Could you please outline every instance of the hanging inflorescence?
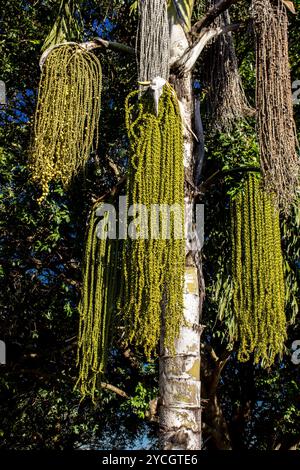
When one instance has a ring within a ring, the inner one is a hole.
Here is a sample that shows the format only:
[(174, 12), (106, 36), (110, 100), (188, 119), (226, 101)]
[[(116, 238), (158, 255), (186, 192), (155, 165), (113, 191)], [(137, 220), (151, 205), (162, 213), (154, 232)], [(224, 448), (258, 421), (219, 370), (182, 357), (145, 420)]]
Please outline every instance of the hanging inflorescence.
[[(207, 101), (210, 127), (214, 130), (224, 131), (228, 131), (232, 130), (237, 121), (241, 120), (244, 116), (252, 114), (252, 112), (246, 98), (238, 68), (238, 64), (232, 33), (220, 34), (213, 42), (209, 48), (205, 58), (205, 79), (208, 90)], [(229, 13), (226, 11), (215, 20), (215, 27), (221, 27), (227, 26), (231, 23)], [(211, 7), (218, 0), (209, 0), (207, 6)]]
[[(143, 204), (151, 218), (142, 211), (136, 217), (136, 228), (140, 238), (128, 240), (124, 247), (123, 256), (123, 290), (120, 305), (120, 314), (125, 324), (126, 336), (130, 342), (143, 347), (148, 358), (157, 345), (163, 326), (165, 346), (173, 351), (175, 339), (178, 335), (183, 316), (183, 287), (185, 252), (184, 235), (184, 180), (182, 131), (181, 118), (177, 98), (173, 89), (167, 84), (160, 99), (158, 117), (154, 112), (153, 101), (144, 96), (136, 103), (131, 101), (137, 96), (138, 92), (131, 93), (126, 100), (126, 122), (131, 148), (131, 155), (127, 185), (128, 204)], [(159, 205), (159, 212), (153, 206), (154, 204)]]
[(118, 240), (107, 238), (108, 220), (108, 213), (100, 220), (96, 215), (97, 207), (93, 208), (89, 220), (86, 239), (83, 272), (83, 287), (79, 309), (80, 317), (77, 356), (77, 364), (79, 368), (79, 377), (77, 383), (77, 387), (83, 397), (90, 396), (94, 399), (98, 379), (104, 373), (111, 334), (111, 323), (116, 304), (118, 288), (118, 265), (119, 247)]
[(267, 0), (252, 0), (252, 10), (256, 40), (256, 91), (257, 119), (261, 164), (266, 189), (275, 194), (278, 205), (287, 211), (296, 194), (299, 183), (299, 159), (296, 149), (297, 143), (293, 113), (292, 93), (288, 49), (288, 20), (286, 10), (281, 0), (276, 0), (274, 4)]
[(278, 210), (274, 206), (274, 199), (261, 188), (261, 178), (251, 172), (247, 177), (243, 188), (231, 201), (231, 230), (232, 252), (233, 304), (239, 343), (238, 360), (247, 361), (253, 352), (255, 364), (262, 360), (262, 366), (268, 366), (272, 364), (277, 354), (281, 354), (286, 336), (285, 293), (282, 252)]
[(84, 165), (89, 158), (95, 136), (95, 146), (97, 146), (99, 120), (101, 101), (101, 66), (98, 58), (92, 53), (88, 52), (78, 45), (72, 44), (67, 44), (51, 50), (43, 67), (39, 88), (38, 100), (34, 124), (34, 139), (30, 163), (33, 181), (37, 182), (42, 192), (39, 201), (43, 200), (49, 192), (49, 183), (59, 178), (65, 186), (69, 184), (72, 178)]

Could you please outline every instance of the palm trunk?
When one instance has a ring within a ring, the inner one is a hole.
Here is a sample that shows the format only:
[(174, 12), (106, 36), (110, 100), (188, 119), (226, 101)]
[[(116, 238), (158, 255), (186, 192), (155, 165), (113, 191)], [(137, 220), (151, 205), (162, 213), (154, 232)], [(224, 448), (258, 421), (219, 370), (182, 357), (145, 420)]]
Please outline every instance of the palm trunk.
[[(159, 381), (160, 395), (160, 406), (159, 410), (160, 424), (160, 431), (162, 447), (167, 450), (196, 450), (201, 448), (201, 400), (200, 377), (200, 345), (201, 329), (199, 325), (200, 313), (202, 305), (203, 291), (202, 272), (191, 253), (189, 237), (187, 237), (186, 246), (186, 265), (184, 294), (184, 324), (181, 328), (179, 337), (175, 345), (175, 355), (172, 355), (163, 347), (160, 356), (160, 377)], [(193, 181), (195, 161), (193, 139), (191, 131), (194, 112), (191, 74), (189, 73), (181, 78), (176, 77), (173, 83), (180, 101), (185, 122), (184, 137), (184, 160), (187, 179)], [(188, 225), (193, 215), (192, 205), (193, 201), (188, 184), (185, 192), (186, 200), (185, 224)]]
[[(164, 449), (175, 450), (201, 450), (201, 396), (200, 373), (200, 344), (202, 328), (200, 324), (204, 294), (204, 285), (200, 249), (196, 250), (187, 236), (186, 241), (186, 264), (184, 296), (184, 321), (181, 327), (179, 337), (175, 345), (175, 355), (171, 355), (166, 349), (161, 348), (159, 365), (160, 371), (159, 385), (160, 391), (159, 409), (161, 442)], [(204, 155), (203, 131), (200, 113), (200, 101), (194, 99), (192, 83), (192, 70), (198, 58), (206, 45), (215, 37), (226, 32), (226, 28), (219, 27), (205, 28), (221, 13), (238, 0), (225, 1), (218, 3), (218, 8), (207, 13), (203, 20), (196, 23), (199, 38), (191, 42), (191, 37), (186, 34), (174, 11), (169, 13), (170, 31), (170, 64), (172, 73), (170, 80), (176, 91), (180, 104), (184, 127), (184, 159), (186, 186), (185, 195), (186, 204), (185, 219), (185, 226), (193, 227), (193, 206), (195, 202), (193, 193), (193, 189), (199, 184)], [(186, 13), (185, 20), (186, 28), (190, 30), (191, 13), (194, 5), (193, 0), (176, 0), (172, 5), (182, 6), (182, 12)], [(193, 131), (197, 134), (198, 141), (196, 144)], [(161, 345), (163, 343), (164, 332), (162, 331)], [(189, 230), (185, 235), (190, 235)]]

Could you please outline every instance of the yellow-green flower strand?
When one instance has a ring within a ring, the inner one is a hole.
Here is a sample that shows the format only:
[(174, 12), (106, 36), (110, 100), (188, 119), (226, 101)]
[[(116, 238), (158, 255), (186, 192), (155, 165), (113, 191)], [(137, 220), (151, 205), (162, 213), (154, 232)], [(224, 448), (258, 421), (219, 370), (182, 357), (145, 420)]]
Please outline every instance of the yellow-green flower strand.
[(243, 362), (248, 361), (252, 353), (254, 357), (254, 363), (261, 363), (266, 367), (271, 365), (278, 354), (282, 354), (286, 333), (286, 323), (284, 298), (285, 293), (279, 221), (279, 213), (275, 206), (273, 197), (262, 189), (260, 177), (253, 173), (249, 173), (242, 189), (231, 201), (231, 215), (232, 273), (234, 286), (233, 305), (237, 326), (237, 338), (239, 342), (238, 359)]
[(118, 240), (113, 240), (103, 237), (108, 217), (108, 213), (103, 217), (101, 237), (97, 238), (97, 226), (99, 220), (94, 213), (99, 206), (95, 206), (92, 210), (88, 225), (85, 248), (83, 271), (83, 283), (81, 299), (79, 307), (80, 316), (77, 355), (77, 364), (79, 368), (79, 375), (76, 386), (83, 397), (89, 396), (94, 400), (97, 387), (97, 380), (105, 371), (110, 336), (112, 316), (115, 309), (118, 292), (117, 276), (119, 245)]
[(99, 119), (101, 103), (101, 84), (102, 76), (100, 60), (92, 53), (75, 44), (67, 44), (53, 49), (49, 54), (43, 67), (40, 81), (37, 105), (34, 122), (33, 135), (30, 163), (33, 181), (37, 183), (41, 190), (40, 203), (46, 197), (49, 191), (49, 182), (56, 180), (61, 180), (64, 186), (68, 185), (73, 177), (84, 165), (88, 159), (95, 139), (95, 146), (97, 146)]
[(159, 113), (156, 117), (153, 106), (153, 100), (143, 96), (137, 101), (139, 91), (132, 92), (126, 99), (126, 122), (131, 149), (131, 154), (127, 184), (128, 205), (139, 203), (145, 205), (149, 213), (153, 204), (177, 204), (180, 210), (179, 226), (182, 234), (181, 239), (175, 239), (174, 232), (179, 229), (173, 216), (170, 217), (170, 239), (165, 239), (151, 236), (158, 228), (161, 235), (163, 231), (163, 210), (159, 214), (158, 220), (148, 217), (147, 239), (128, 240), (123, 250), (123, 295), (120, 301), (120, 314), (124, 322), (128, 341), (143, 348), (147, 357), (151, 356), (159, 341), (162, 329), (164, 329), (165, 346), (174, 352), (174, 345), (183, 317), (183, 289), (185, 254), (184, 231), (184, 178), (182, 124), (177, 98), (173, 89), (168, 83), (164, 88), (159, 104)]

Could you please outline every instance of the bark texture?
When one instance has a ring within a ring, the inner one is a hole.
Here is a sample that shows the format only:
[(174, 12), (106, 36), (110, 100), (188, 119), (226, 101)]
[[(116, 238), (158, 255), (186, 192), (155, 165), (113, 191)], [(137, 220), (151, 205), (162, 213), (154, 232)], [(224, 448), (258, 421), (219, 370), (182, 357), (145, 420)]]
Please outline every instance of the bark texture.
[[(200, 264), (196, 260), (200, 260), (199, 254), (194, 252), (195, 246), (190, 244), (196, 241), (186, 236), (186, 265), (184, 294), (184, 323), (181, 327), (179, 337), (175, 345), (176, 355), (171, 355), (167, 349), (162, 349), (160, 356), (160, 396), (159, 407), (160, 429), (162, 447), (167, 450), (201, 450), (201, 396), (200, 373), (200, 339), (202, 330), (199, 325), (203, 294), (202, 270)], [(193, 132), (194, 104), (191, 71), (180, 75), (171, 75), (170, 80), (174, 87), (179, 98), (184, 128), (184, 163), (187, 181), (194, 181), (195, 155), (199, 156), (199, 152), (195, 152), (195, 136)], [(182, 33), (178, 34), (181, 28), (177, 25), (172, 34), (171, 63), (175, 63), (189, 46), (188, 42)], [(187, 228), (193, 226), (193, 206), (194, 202), (190, 184), (186, 184), (185, 197), (186, 204), (185, 217), (185, 224)]]

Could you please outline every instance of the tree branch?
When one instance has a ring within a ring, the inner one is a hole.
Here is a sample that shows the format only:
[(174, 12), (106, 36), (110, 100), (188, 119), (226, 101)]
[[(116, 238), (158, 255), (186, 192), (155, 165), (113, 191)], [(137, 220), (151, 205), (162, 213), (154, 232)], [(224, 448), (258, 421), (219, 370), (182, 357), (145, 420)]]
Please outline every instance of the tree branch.
[(107, 157), (108, 165), (112, 170), (113, 171), (116, 178), (119, 179), (120, 179), (120, 173), (121, 173), (119, 168), (116, 164), (111, 158)]
[(92, 201), (93, 205), (93, 209), (102, 201), (106, 199), (106, 198), (110, 196), (110, 197), (115, 196), (120, 189), (120, 188), (127, 179), (127, 178), (126, 174), (125, 176), (121, 177), (119, 181), (117, 182), (115, 186), (114, 186), (99, 197), (97, 198), (93, 198)]
[(50, 52), (56, 48), (66, 44), (73, 45), (78, 45), (84, 50), (89, 51), (98, 48), (102, 48), (132, 55), (135, 55), (135, 50), (127, 45), (116, 42), (108, 41), (101, 38), (95, 38), (91, 41), (79, 44), (75, 42), (66, 42), (52, 46), (45, 50), (40, 59), (39, 65), (41, 70)]
[(199, 194), (204, 194), (212, 184), (216, 183), (216, 181), (220, 180), (220, 178), (225, 176), (228, 175), (238, 173), (253, 172), (257, 172), (257, 173), (261, 172), (261, 168), (257, 166), (247, 166), (243, 167), (235, 167), (230, 169), (224, 170), (220, 169), (215, 172), (210, 176), (207, 179), (207, 180), (200, 184), (200, 185), (197, 189)]
[(101, 388), (109, 390), (124, 398), (126, 398), (128, 399), (129, 397), (126, 392), (113, 385), (109, 384), (110, 383), (101, 382)]
[(183, 76), (184, 74), (189, 72), (193, 67), (205, 46), (214, 38), (218, 36), (222, 32), (220, 27), (217, 28), (205, 29), (199, 38), (196, 43), (195, 43), (185, 51), (181, 58), (174, 64), (172, 68), (176, 71), (179, 76)]
[(204, 28), (210, 26), (213, 22), (220, 14), (226, 10), (232, 5), (237, 3), (242, 0), (219, 0), (218, 2), (211, 7), (209, 9), (206, 14), (202, 19), (195, 23), (191, 30), (192, 34), (196, 33), (200, 31)]
[(90, 45), (86, 48), (89, 50), (94, 48), (101, 47), (118, 52), (124, 53), (135, 56), (136, 52), (134, 48), (131, 47), (121, 43), (110, 41), (105, 40), (101, 38), (95, 38), (94, 40), (86, 44)]
[(219, 358), (216, 353), (212, 346), (209, 344), (205, 342), (206, 343), (201, 343), (201, 349), (206, 351), (208, 352), (210, 357), (213, 361), (214, 364), (217, 364), (219, 360)]
[(182, 76), (192, 70), (198, 58), (205, 47), (210, 41), (220, 35), (236, 30), (240, 27), (240, 24), (229, 24), (231, 25), (220, 26), (213, 28), (207, 28), (203, 29), (199, 36), (197, 41), (185, 51), (181, 58), (173, 65), (173, 71), (177, 72), (178, 76)]

